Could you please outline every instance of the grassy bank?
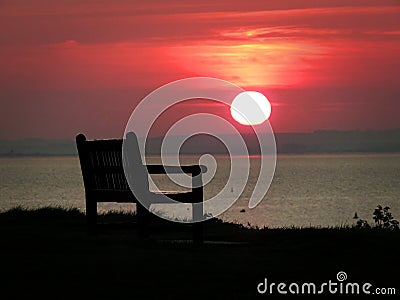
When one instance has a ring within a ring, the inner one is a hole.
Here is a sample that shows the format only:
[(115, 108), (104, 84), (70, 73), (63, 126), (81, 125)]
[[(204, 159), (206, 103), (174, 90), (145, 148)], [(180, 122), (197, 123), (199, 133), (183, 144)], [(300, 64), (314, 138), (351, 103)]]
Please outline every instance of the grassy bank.
[(319, 283), (330, 280), (336, 280), (336, 274), (340, 271), (345, 271), (350, 282), (369, 282), (377, 287), (396, 287), (400, 293), (398, 277), (400, 241), (400, 232), (378, 229), (358, 229), (350, 227), (336, 228), (309, 228), (255, 229), (213, 220), (205, 224), (205, 237), (208, 242), (199, 247), (183, 241), (190, 239), (190, 233), (181, 231), (181, 226), (161, 223), (155, 226), (153, 235), (145, 240), (137, 237), (134, 221), (135, 217), (131, 215), (112, 213), (100, 216), (100, 233), (92, 238), (86, 235), (85, 215), (77, 210), (54, 209), (48, 208), (36, 210), (17, 209), (1, 213), (0, 220), (2, 271), (1, 289), (3, 294), (8, 294), (23, 299), (35, 296), (54, 299), (86, 297), (100, 299), (175, 299), (179, 298), (198, 299), (208, 298), (228, 299), (271, 298), (270, 294), (258, 296), (256, 287), (265, 277), (274, 282), (311, 282)]

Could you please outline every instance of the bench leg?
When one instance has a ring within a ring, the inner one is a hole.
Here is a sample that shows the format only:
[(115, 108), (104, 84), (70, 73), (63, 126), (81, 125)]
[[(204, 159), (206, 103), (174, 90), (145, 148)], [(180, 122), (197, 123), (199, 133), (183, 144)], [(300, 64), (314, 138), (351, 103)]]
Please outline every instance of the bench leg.
[(193, 224), (192, 223), (193, 229), (193, 240), (194, 244), (203, 244), (204, 240), (203, 231), (203, 222), (198, 222)]
[(138, 233), (140, 237), (148, 237), (149, 235), (149, 223), (150, 213), (140, 202), (136, 203), (136, 213), (137, 217)]
[(97, 204), (95, 201), (91, 201), (89, 200), (87, 201), (86, 202), (86, 213), (87, 219), (88, 231), (89, 235), (95, 235), (97, 232), (96, 226), (97, 222)]
[[(203, 234), (203, 221), (201, 222), (197, 222), (192, 224), (193, 236), (193, 240), (194, 244), (203, 244), (204, 237)], [(202, 218), (203, 214), (203, 204), (204, 203), (201, 202), (197, 203), (192, 206), (193, 211), (192, 213), (193, 215), (193, 219), (197, 219), (198, 220)]]
[[(194, 202), (196, 202), (192, 204), (192, 214), (193, 220), (203, 220), (204, 210), (203, 205), (204, 207), (203, 198), (203, 189), (201, 173), (194, 173), (192, 179), (193, 192)], [(203, 221), (192, 224), (193, 230), (193, 240), (194, 244), (203, 244), (204, 237), (203, 236)]]

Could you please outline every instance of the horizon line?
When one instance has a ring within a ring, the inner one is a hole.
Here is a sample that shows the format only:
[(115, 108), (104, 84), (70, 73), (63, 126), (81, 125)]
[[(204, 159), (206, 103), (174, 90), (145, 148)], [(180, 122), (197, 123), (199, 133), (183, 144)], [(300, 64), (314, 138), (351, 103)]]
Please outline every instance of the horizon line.
[[(272, 132), (276, 135), (283, 134), (305, 134), (328, 133), (355, 133), (378, 132), (393, 132), (400, 131), (400, 127), (395, 127), (397, 128), (377, 129), (370, 128), (364, 129), (350, 129), (346, 130), (336, 129), (318, 129), (311, 131), (284, 131)], [(37, 137), (33, 136), (14, 138), (4, 138), (0, 137), (0, 141), (7, 141), (30, 140), (44, 140), (65, 141), (74, 140), (76, 135), (77, 135), (81, 132), (79, 132), (74, 136), (70, 138), (66, 137), (54, 138), (56, 137)], [(151, 136), (148, 138), (153, 139), (162, 138), (165, 136)], [(119, 139), (123, 137), (117, 136), (103, 139)], [(242, 135), (249, 135), (252, 133), (242, 133)], [(230, 135), (228, 134), (221, 134), (224, 135)], [(179, 136), (178, 134), (174, 136)]]

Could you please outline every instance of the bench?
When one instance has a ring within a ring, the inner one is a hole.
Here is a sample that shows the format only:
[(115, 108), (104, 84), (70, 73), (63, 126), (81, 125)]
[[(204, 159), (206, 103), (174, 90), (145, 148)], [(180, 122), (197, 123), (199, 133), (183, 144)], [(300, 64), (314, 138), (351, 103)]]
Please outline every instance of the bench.
[[(137, 199), (131, 189), (125, 176), (123, 165), (122, 139), (87, 140), (83, 133), (76, 135), (76, 143), (82, 174), (85, 191), (86, 213), (89, 234), (96, 234), (97, 230), (97, 203), (104, 202), (129, 203), (136, 203), (136, 215), (139, 232), (146, 232), (149, 224), (149, 217), (151, 213)], [(205, 171), (205, 167), (196, 165), (184, 166), (143, 165), (139, 150), (137, 138), (134, 133), (128, 133), (126, 138), (132, 148), (133, 146), (132, 156), (129, 160), (134, 162), (137, 166), (139, 177), (138, 185), (143, 186), (148, 189), (148, 174), (186, 173), (191, 175), (194, 188), (188, 191), (180, 192), (161, 192), (165, 195), (177, 201), (187, 203), (192, 203), (192, 210), (193, 217), (203, 215), (203, 188), (201, 180), (201, 174)], [(203, 229), (202, 222), (191, 223), (194, 243), (203, 243)], [(147, 190), (148, 195), (152, 197), (153, 193)], [(195, 203), (201, 203), (201, 205), (193, 205)]]

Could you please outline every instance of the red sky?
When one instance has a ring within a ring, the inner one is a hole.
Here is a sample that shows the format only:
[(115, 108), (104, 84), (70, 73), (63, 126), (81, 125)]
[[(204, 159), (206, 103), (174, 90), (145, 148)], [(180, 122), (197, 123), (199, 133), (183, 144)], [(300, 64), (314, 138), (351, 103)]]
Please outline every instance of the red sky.
[[(328, 0), (238, 1), (169, 1), (132, 1), (0, 0), (0, 138), (40, 137), (49, 138), (73, 138), (79, 132), (84, 132), (90, 137), (121, 137), (128, 119), (136, 103), (153, 90), (171, 81), (191, 76), (215, 77), (230, 81), (244, 88), (262, 92), (272, 101), (273, 109), (270, 121), (275, 132), (310, 131), (318, 129), (375, 129), (400, 128), (400, 55), (400, 1), (369, 0), (349, 1)], [(201, 111), (211, 110), (223, 116), (225, 107), (208, 105), (198, 106)], [(196, 111), (191, 104), (189, 111)]]

